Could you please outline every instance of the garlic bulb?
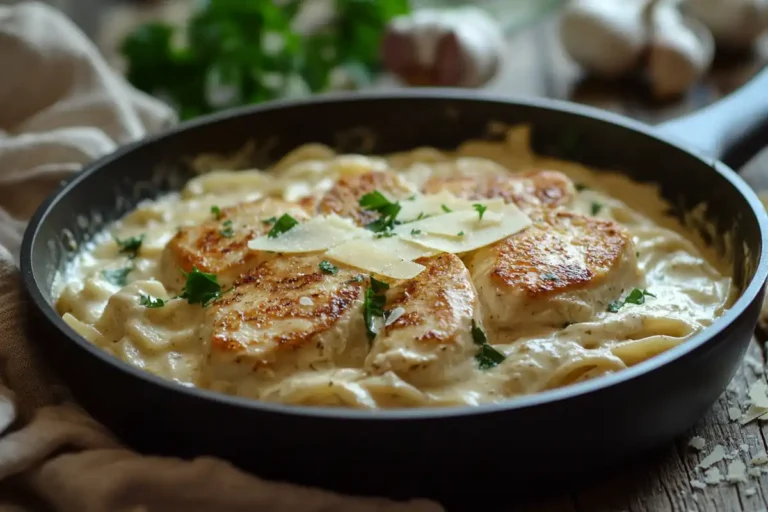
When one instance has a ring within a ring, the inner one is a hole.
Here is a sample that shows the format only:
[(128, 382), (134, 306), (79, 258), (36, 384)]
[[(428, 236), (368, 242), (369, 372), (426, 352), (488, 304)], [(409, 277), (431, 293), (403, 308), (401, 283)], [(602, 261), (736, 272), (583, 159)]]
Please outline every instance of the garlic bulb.
[(686, 0), (683, 5), (684, 12), (700, 21), (710, 29), (717, 43), (723, 47), (740, 48), (751, 47), (758, 37), (768, 29), (768, 0)]
[(382, 55), (384, 66), (409, 84), (472, 87), (484, 85), (498, 70), (504, 45), (503, 33), (494, 19), (482, 9), (472, 7), (449, 10), (423, 9), (408, 15), (395, 18), (389, 23), (382, 42)]
[(586, 69), (606, 77), (617, 77), (632, 70), (637, 66), (647, 42), (647, 37), (643, 16), (646, 0), (574, 0), (565, 8), (560, 25), (560, 38), (564, 48), (571, 58)]
[(674, 1), (662, 1), (655, 6), (649, 14), (650, 45), (648, 54), (647, 71), (653, 93), (658, 99), (667, 99), (681, 95), (700, 79), (712, 63), (714, 55), (714, 43), (711, 33), (701, 24), (693, 20), (684, 18)]

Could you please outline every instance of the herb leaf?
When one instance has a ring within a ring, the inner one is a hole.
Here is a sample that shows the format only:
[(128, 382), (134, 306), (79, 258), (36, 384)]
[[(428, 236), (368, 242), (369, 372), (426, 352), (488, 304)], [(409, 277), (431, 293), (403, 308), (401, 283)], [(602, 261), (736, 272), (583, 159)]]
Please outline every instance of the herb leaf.
[(123, 254), (127, 254), (131, 259), (136, 257), (142, 244), (145, 237), (145, 233), (140, 235), (121, 240), (117, 237), (113, 237), (117, 245), (118, 245), (119, 253)]
[(359, 205), (365, 210), (377, 211), (381, 215), (378, 219), (368, 224), (366, 228), (374, 232), (380, 232), (389, 231), (396, 225), (396, 218), (402, 208), (398, 202), (392, 202), (378, 191), (373, 191), (362, 196), (359, 201)]
[(412, 236), (416, 236), (422, 234), (422, 231), (418, 229), (412, 229), (410, 233)]
[(276, 223), (277, 221), (277, 217), (273, 216), (271, 217), (266, 219), (262, 219), (261, 222), (266, 225), (270, 225)]
[(618, 300), (610, 302), (608, 308), (608, 312), (615, 313), (619, 311), (624, 305), (628, 304), (641, 305), (645, 303), (645, 297), (650, 297), (655, 298), (656, 296), (644, 289), (634, 288), (627, 296), (624, 300)]
[(602, 210), (603, 206), (601, 203), (597, 202), (592, 202), (591, 205), (591, 215), (594, 216), (596, 215)]
[(139, 304), (146, 307), (151, 309), (163, 307), (165, 305), (166, 301), (160, 298), (156, 298), (149, 295), (141, 294), (139, 300)]
[(127, 277), (130, 272), (134, 270), (134, 266), (130, 265), (123, 268), (115, 269), (107, 269), (102, 271), (102, 274), (107, 281), (113, 284), (121, 287), (127, 285)]
[(327, 274), (336, 275), (334, 274), (338, 273), (339, 268), (327, 260), (323, 260), (319, 263), (319, 267), (321, 271)]
[(202, 272), (194, 266), (189, 273), (182, 271), (186, 281), (179, 298), (186, 299), (189, 304), (200, 304), (205, 307), (220, 296), (222, 291), (216, 275)]
[(575, 186), (575, 190), (580, 192), (581, 191), (586, 190), (588, 187), (585, 185), (581, 183), (577, 183), (573, 186)]
[(385, 282), (378, 280), (371, 276), (370, 279), (371, 287), (375, 293), (379, 293), (384, 292), (390, 288), (389, 284)]
[(475, 358), (478, 363), (480, 369), (488, 369), (496, 366), (505, 360), (506, 356), (502, 353), (491, 346), (487, 341), (486, 335), (481, 328), (477, 326), (475, 320), (472, 320), (471, 329), (471, 335), (474, 343), (479, 346), (479, 351), (475, 354)]
[(461, 236), (460, 237), (465, 235), (464, 231), (461, 231), (457, 233), (457, 236)]
[(487, 209), (487, 206), (479, 203), (476, 203), (472, 205), (474, 209), (478, 212), (479, 218), (481, 221)]
[(227, 220), (222, 224), (223, 229), (219, 230), (219, 233), (223, 236), (227, 238), (230, 238), (234, 236), (233, 224), (231, 220)]
[(216, 220), (220, 220), (222, 215), (220, 207), (216, 205), (213, 205), (210, 210), (211, 212), (214, 216)]
[(446, 213), (451, 213), (452, 211), (447, 205), (443, 204), (441, 204), (441, 209)]
[(294, 218), (288, 214), (284, 214), (278, 219), (277, 219), (273, 226), (268, 233), (268, 238), (275, 238), (279, 236), (279, 235), (288, 231), (300, 223)]
[(364, 320), (367, 336), (370, 342), (376, 337), (376, 329), (375, 320), (384, 316), (384, 307), (386, 300), (385, 292), (389, 289), (389, 284), (385, 282), (377, 280), (372, 276), (370, 276), (371, 287), (366, 290), (364, 298)]

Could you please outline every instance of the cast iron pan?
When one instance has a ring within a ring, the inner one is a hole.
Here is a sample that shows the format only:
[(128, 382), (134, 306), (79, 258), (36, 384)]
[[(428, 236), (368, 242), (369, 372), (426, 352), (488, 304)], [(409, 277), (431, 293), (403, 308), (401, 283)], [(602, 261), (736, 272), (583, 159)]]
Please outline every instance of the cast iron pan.
[[(208, 116), (123, 148), (93, 164), (65, 184), (38, 209), (26, 232), (21, 253), (23, 279), (31, 300), (31, 328), (49, 360), (78, 399), (94, 415), (135, 448), (149, 452), (184, 456), (217, 455), (266, 477), (320, 485), (337, 490), (395, 496), (469, 497), (476, 508), (500, 492), (507, 502), (519, 493), (592, 474), (674, 439), (700, 419), (725, 388), (741, 360), (755, 327), (768, 273), (766, 242), (768, 219), (756, 195), (734, 172), (715, 160), (768, 117), (768, 71), (740, 91), (691, 118), (657, 129), (595, 109), (557, 101), (490, 97), (471, 92), (432, 90), (321, 97), (304, 101), (278, 102)], [(201, 152), (233, 152), (252, 139), (264, 150), (253, 164), (263, 166), (303, 143), (322, 142), (347, 152), (385, 153), (425, 145), (451, 149), (467, 139), (485, 137), (489, 121), (532, 124), (535, 150), (600, 167), (618, 169), (637, 180), (657, 182), (676, 216), (703, 202), (709, 204), (705, 215), (717, 230), (710, 243), (722, 250), (729, 232), (733, 234), (733, 274), (743, 293), (730, 311), (702, 333), (662, 355), (608, 377), (499, 404), (472, 408), (401, 410), (374, 412), (268, 404), (180, 386), (126, 365), (89, 344), (63, 322), (50, 304), (53, 275), (74, 255), (74, 248), (142, 201), (180, 187), (190, 175), (184, 161)]]

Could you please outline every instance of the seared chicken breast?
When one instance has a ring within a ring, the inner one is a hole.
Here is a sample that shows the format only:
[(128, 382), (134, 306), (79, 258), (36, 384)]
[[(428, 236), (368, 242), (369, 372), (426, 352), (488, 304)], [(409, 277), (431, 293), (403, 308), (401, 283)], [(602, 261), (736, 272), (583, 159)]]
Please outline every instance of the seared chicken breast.
[(184, 277), (180, 270), (188, 273), (194, 267), (203, 272), (216, 274), (220, 283), (226, 287), (230, 286), (239, 275), (274, 255), (251, 250), (246, 246), (250, 240), (268, 232), (272, 226), (266, 219), (288, 213), (299, 221), (310, 218), (303, 203), (291, 203), (271, 198), (266, 198), (253, 202), (243, 203), (227, 208), (222, 208), (218, 216), (213, 214), (211, 219), (201, 224), (182, 228), (167, 244), (161, 259), (161, 271), (162, 281), (168, 289), (178, 291), (183, 285)]
[(598, 219), (566, 211), (548, 211), (529, 228), (496, 243), (478, 250), (466, 258), (483, 306), (486, 323), (490, 328), (513, 330), (520, 327), (546, 326), (551, 327), (590, 320), (597, 312), (605, 312), (610, 302), (621, 298), (623, 293), (637, 284), (639, 279), (635, 246), (628, 232), (614, 221)]
[(573, 200), (575, 193), (575, 188), (571, 180), (561, 172), (542, 170), (503, 175), (491, 175), (478, 177), (458, 175), (445, 177), (437, 176), (426, 181), (422, 187), (422, 192), (426, 194), (434, 194), (446, 190), (458, 197), (471, 200), (502, 198), (508, 203), (514, 203), (527, 213), (544, 208), (550, 208), (569, 205)]
[(388, 291), (386, 309), (397, 319), (381, 328), (375, 339), (371, 351), (365, 361), (365, 368), (373, 374), (381, 374), (392, 371), (404, 380), (416, 386), (434, 386), (446, 382), (456, 380), (471, 370), (474, 361), (473, 356), (477, 348), (473, 343), (471, 329), (473, 319), (480, 321), (477, 294), (465, 266), (456, 255), (446, 253), (433, 257), (416, 260), (427, 268), (413, 279), (402, 281)]
[[(235, 284), (234, 289), (212, 304), (206, 311), (203, 341), (208, 347), (206, 379), (212, 382), (236, 383), (247, 386), (249, 381), (265, 381), (285, 373), (305, 369), (319, 369), (330, 364), (342, 367), (362, 364), (368, 349), (363, 313), (364, 283), (355, 279), (357, 272), (341, 268), (333, 275), (319, 270), (320, 256), (283, 256), (269, 260), (244, 274)], [(254, 395), (246, 389), (239, 389), (238, 393)]]
[(385, 195), (391, 200), (404, 199), (414, 194), (415, 189), (399, 176), (390, 172), (370, 172), (361, 175), (342, 177), (324, 196), (317, 207), (320, 214), (333, 214), (354, 219), (357, 224), (362, 226), (374, 221), (380, 216), (377, 212), (363, 209), (358, 203), (364, 194), (377, 191)]

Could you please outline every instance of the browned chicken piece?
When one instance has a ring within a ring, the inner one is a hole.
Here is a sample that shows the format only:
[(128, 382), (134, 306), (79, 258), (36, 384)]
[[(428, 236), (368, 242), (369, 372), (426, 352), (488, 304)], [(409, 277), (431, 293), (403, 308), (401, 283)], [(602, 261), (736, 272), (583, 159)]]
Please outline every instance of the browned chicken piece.
[(167, 288), (177, 291), (183, 286), (184, 278), (180, 270), (188, 272), (194, 267), (203, 272), (216, 274), (220, 283), (226, 287), (230, 286), (239, 275), (273, 255), (267, 253), (250, 250), (246, 245), (250, 240), (268, 232), (272, 226), (266, 219), (287, 213), (299, 220), (305, 220), (309, 218), (306, 207), (302, 204), (295, 204), (272, 198), (265, 198), (253, 202), (243, 203), (227, 208), (222, 208), (218, 219), (212, 214), (211, 219), (201, 224), (182, 228), (166, 245), (161, 261), (161, 279)]
[(483, 306), (486, 323), (490, 328), (514, 330), (524, 327), (530, 329), (539, 326), (560, 327), (567, 323), (588, 321), (597, 313), (606, 311), (610, 302), (621, 298), (622, 294), (637, 284), (640, 278), (637, 267), (636, 249), (629, 233), (615, 222), (564, 211), (550, 211), (544, 213), (530, 228), (475, 252), (466, 259)]
[(528, 213), (543, 208), (551, 208), (559, 206), (566, 206), (572, 202), (576, 190), (571, 180), (561, 172), (542, 170), (540, 171), (529, 171), (501, 176), (495, 175), (489, 175), (478, 177), (460, 175), (451, 177), (434, 177), (425, 182), (422, 188), (422, 193), (433, 194), (446, 190), (458, 197), (471, 200), (502, 198), (508, 203), (514, 202), (517, 206)]
[(220, 389), (221, 383), (240, 386), (237, 393), (258, 397), (258, 384), (297, 370), (320, 369), (333, 365), (338, 367), (361, 366), (369, 348), (363, 316), (364, 282), (354, 279), (358, 272), (340, 267), (336, 274), (323, 273), (319, 267), (321, 256), (309, 255), (297, 257), (279, 257), (267, 261), (243, 275), (236, 284), (234, 289), (212, 304), (206, 311), (203, 339), (209, 350), (204, 378)]
[(380, 192), (391, 200), (403, 199), (411, 196), (416, 192), (408, 183), (395, 173), (389, 172), (371, 172), (354, 176), (345, 177), (341, 179), (327, 192), (318, 205), (318, 211), (322, 214), (333, 214), (354, 219), (358, 225), (363, 226), (376, 220), (379, 216), (377, 212), (364, 209), (360, 207), (359, 202), (363, 195), (376, 191)]
[(473, 317), (477, 319), (480, 326), (477, 294), (465, 266), (456, 255), (445, 253), (438, 256), (416, 260), (427, 268), (415, 278), (399, 283), (388, 291), (386, 308), (391, 314), (401, 314), (389, 325), (383, 326), (375, 339), (370, 353), (365, 362), (365, 368), (374, 375), (391, 371), (411, 384), (418, 386), (435, 386), (448, 382), (459, 380), (472, 369), (477, 348), (473, 343), (471, 329)]

